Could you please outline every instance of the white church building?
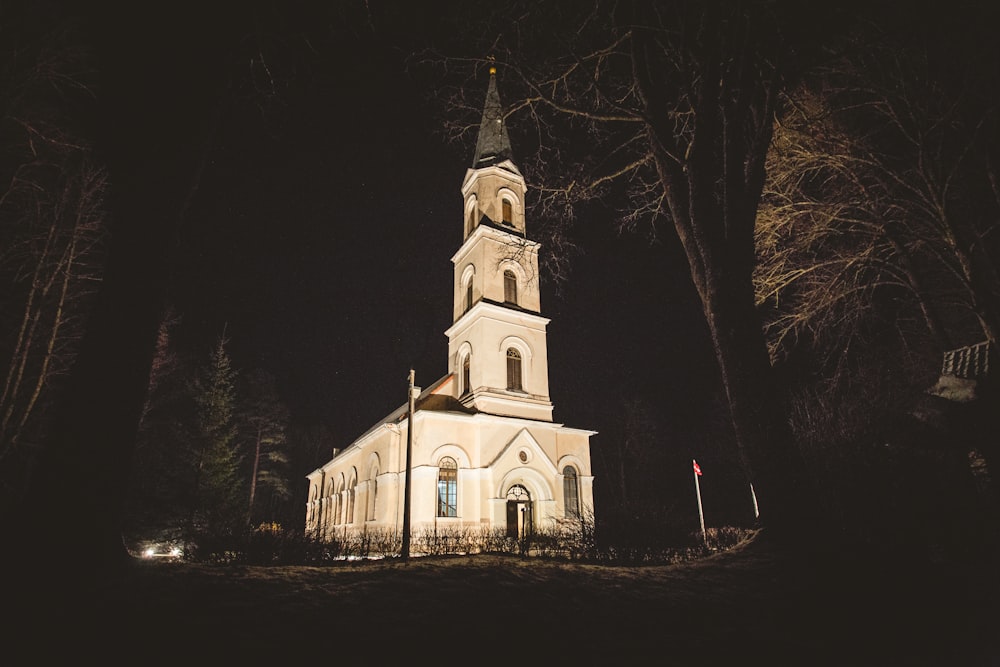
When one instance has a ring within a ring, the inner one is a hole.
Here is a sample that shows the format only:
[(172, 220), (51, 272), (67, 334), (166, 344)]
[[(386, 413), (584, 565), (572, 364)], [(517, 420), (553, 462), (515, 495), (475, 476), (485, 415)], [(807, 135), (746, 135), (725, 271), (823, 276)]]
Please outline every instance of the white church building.
[(385, 417), (308, 476), (307, 533), (322, 538), (376, 530), (401, 535), (404, 523), (407, 446), (410, 450), (410, 532), (478, 529), (503, 530), (515, 538), (539, 529), (553, 529), (592, 515), (594, 502), (589, 439), (595, 432), (554, 423), (548, 380), (546, 326), (549, 320), (541, 315), (537, 243), (527, 238), (524, 210), (526, 183), (514, 162), (492, 68), (473, 164), (465, 176), (461, 191), (464, 201), (463, 242), (454, 254), (453, 324), (444, 332), (448, 339), (448, 374), (415, 394), (412, 417), (409, 402)]

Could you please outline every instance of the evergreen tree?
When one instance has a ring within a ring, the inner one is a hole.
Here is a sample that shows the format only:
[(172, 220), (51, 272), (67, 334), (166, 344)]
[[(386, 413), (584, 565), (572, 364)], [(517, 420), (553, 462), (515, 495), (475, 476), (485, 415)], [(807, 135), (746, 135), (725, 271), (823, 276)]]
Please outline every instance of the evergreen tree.
[(279, 399), (274, 377), (266, 371), (257, 369), (249, 376), (244, 385), (240, 403), (241, 413), (241, 439), (249, 453), (250, 462), (247, 516), (250, 526), (265, 522), (280, 522), (284, 507), (292, 497), (289, 476), (290, 459), (287, 449), (286, 433), (289, 416), (288, 409)]
[(194, 476), (182, 444), (190, 441), (193, 419), (193, 404), (190, 393), (191, 366), (177, 354), (172, 336), (181, 318), (168, 309), (160, 325), (145, 404), (137, 435), (124, 523), (126, 531), (134, 537), (162, 534), (163, 530), (182, 527), (188, 516), (184, 509), (195, 506), (192, 500)]
[(243, 458), (239, 452), (234, 414), (236, 403), (236, 374), (226, 349), (227, 340), (223, 334), (219, 339), (207, 362), (196, 375), (191, 385), (195, 411), (193, 437), (191, 441), (195, 476), (195, 494), (191, 517), (195, 528), (218, 534), (238, 527), (242, 515), (242, 499), (246, 497), (241, 468)]

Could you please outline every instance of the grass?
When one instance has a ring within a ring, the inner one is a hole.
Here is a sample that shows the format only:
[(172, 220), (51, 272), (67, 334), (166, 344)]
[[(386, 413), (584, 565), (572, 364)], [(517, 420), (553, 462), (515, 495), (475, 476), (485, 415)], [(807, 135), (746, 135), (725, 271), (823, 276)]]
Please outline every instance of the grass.
[(760, 534), (726, 552), (676, 565), (623, 567), (486, 555), (358, 562), (329, 567), (244, 567), (137, 561), (122, 575), (109, 580), (82, 582), (60, 598), (39, 592), (5, 627), (12, 632), (6, 643), (24, 659), (7, 664), (51, 664), (59, 658), (96, 659), (99, 664), (297, 664), (422, 664), (431, 660), (459, 664), (648, 665), (1000, 665), (1000, 642), (994, 636), (1000, 616), (996, 568), (968, 563), (935, 563), (906, 554), (792, 553), (777, 548)]

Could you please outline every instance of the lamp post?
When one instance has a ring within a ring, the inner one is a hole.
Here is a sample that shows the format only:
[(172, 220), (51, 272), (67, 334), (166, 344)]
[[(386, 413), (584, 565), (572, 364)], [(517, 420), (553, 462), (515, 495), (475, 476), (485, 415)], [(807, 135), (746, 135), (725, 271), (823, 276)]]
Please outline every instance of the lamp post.
[(411, 481), (411, 458), (414, 424), (413, 424), (415, 401), (415, 373), (412, 368), (409, 373), (407, 442), (405, 460), (404, 495), (404, 502), (402, 536), (402, 549), (401, 556), (404, 561), (408, 560), (410, 553), (410, 515), (411, 495), (410, 491)]

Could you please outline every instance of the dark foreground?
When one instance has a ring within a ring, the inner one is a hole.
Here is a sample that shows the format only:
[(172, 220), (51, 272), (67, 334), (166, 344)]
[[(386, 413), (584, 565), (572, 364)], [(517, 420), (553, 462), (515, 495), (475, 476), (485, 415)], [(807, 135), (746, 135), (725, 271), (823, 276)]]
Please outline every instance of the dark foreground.
[(1000, 665), (1000, 612), (996, 568), (987, 563), (932, 562), (898, 555), (786, 554), (759, 537), (729, 552), (681, 565), (622, 568), (491, 556), (432, 558), (326, 567), (241, 568), (137, 561), (123, 577), (47, 591), (41, 579), (32, 600), (21, 602), (5, 628), (6, 665), (48, 665), (60, 660), (102, 665), (216, 664), (227, 665), (448, 664), (536, 664), (683, 665)]

